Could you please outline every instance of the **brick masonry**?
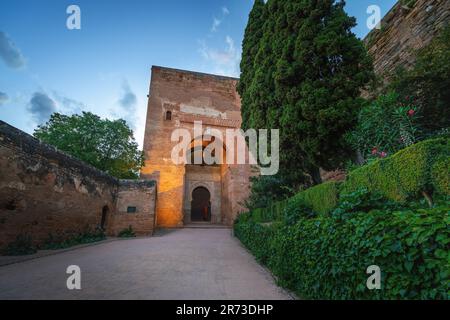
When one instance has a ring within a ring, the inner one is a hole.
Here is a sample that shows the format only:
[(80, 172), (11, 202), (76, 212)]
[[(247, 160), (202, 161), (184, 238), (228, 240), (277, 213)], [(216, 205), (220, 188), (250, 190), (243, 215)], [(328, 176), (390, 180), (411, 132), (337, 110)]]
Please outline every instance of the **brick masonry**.
[[(0, 120), (0, 248), (15, 240), (17, 236), (27, 234), (31, 236), (35, 244), (42, 244), (51, 234), (66, 237), (88, 229), (92, 230), (100, 226), (103, 212), (106, 212), (105, 228), (108, 235), (114, 235), (130, 225), (141, 235), (149, 235), (153, 233), (156, 186), (155, 181), (126, 181), (116, 179), (64, 153), (5, 123)], [(137, 213), (126, 214), (127, 206), (137, 207)]]

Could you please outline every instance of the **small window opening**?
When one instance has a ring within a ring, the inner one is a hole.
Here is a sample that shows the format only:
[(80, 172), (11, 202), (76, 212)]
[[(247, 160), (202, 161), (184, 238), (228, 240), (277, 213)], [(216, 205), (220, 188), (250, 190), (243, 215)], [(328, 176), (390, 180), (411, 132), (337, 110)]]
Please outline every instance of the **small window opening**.
[(172, 113), (171, 111), (167, 111), (165, 115), (165, 120), (168, 121), (172, 120)]
[(135, 213), (137, 212), (137, 208), (132, 206), (128, 206), (130, 207), (127, 207), (127, 213)]
[(16, 202), (13, 200), (10, 201), (5, 205), (5, 209), (10, 210), (16, 210)]

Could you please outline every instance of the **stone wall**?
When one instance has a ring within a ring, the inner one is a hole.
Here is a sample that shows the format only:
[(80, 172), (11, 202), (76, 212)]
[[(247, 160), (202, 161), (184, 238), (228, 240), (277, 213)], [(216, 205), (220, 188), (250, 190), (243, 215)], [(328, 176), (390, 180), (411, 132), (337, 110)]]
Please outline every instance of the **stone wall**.
[[(66, 237), (89, 229), (92, 230), (101, 226), (103, 211), (107, 214), (104, 227), (108, 235), (115, 235), (121, 227), (131, 225), (142, 234), (151, 234), (153, 230), (156, 185), (153, 181), (139, 182), (120, 181), (60, 151), (5, 123), (0, 120), (0, 249), (15, 239), (19, 235), (30, 234), (35, 244), (42, 244), (51, 234)], [(129, 202), (139, 207), (142, 214), (125, 216), (122, 209)], [(141, 198), (135, 202), (136, 197)]]
[(117, 195), (117, 200), (116, 211), (113, 217), (111, 232), (116, 235), (121, 231), (131, 226), (136, 234), (137, 235), (148, 235), (152, 233), (155, 226), (156, 187), (156, 182), (151, 180), (145, 181), (125, 181), (121, 180)]
[[(387, 81), (390, 75), (399, 66), (409, 67), (415, 62), (415, 51), (427, 45), (439, 32), (446, 25), (448, 25), (450, 17), (450, 1), (446, 0), (417, 0), (415, 1), (399, 1), (388, 13), (382, 20), (380, 30), (374, 29), (364, 40), (369, 51), (374, 60), (374, 68), (377, 75), (384, 76)], [(409, 7), (403, 3), (410, 3)]]

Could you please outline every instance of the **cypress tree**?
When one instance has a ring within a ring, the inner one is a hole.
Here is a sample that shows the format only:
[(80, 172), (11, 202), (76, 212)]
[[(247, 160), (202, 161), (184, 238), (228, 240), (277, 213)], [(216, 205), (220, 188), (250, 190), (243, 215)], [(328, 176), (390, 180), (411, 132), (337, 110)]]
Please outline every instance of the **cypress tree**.
[[(265, 4), (261, 17), (265, 20), (258, 43), (258, 51), (252, 64), (246, 64), (240, 86), (243, 101), (244, 127), (280, 129), (280, 168), (283, 175), (300, 183), (304, 172), (308, 173), (314, 183), (320, 183), (319, 167), (329, 170), (337, 169), (349, 156), (350, 150), (342, 137), (353, 128), (361, 104), (360, 91), (373, 77), (372, 65), (363, 44), (350, 30), (356, 25), (355, 19), (348, 16), (344, 10), (345, 1), (323, 0), (270, 0)], [(246, 33), (244, 43), (253, 39), (251, 29)]]

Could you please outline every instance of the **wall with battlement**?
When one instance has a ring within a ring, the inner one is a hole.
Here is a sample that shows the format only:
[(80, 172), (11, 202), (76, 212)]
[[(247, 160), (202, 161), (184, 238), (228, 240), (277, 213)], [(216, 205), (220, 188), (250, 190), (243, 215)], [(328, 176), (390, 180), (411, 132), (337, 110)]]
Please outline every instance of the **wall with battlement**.
[[(42, 244), (52, 235), (61, 238), (68, 237), (88, 229), (93, 230), (101, 225), (103, 212), (108, 212), (104, 224), (107, 234), (114, 235), (130, 225), (140, 234), (149, 235), (153, 233), (156, 186), (155, 181), (126, 181), (118, 180), (44, 143), (0, 120), (0, 249), (16, 239), (17, 235), (30, 235), (35, 244)], [(137, 213), (126, 214), (127, 206), (137, 207)]]

